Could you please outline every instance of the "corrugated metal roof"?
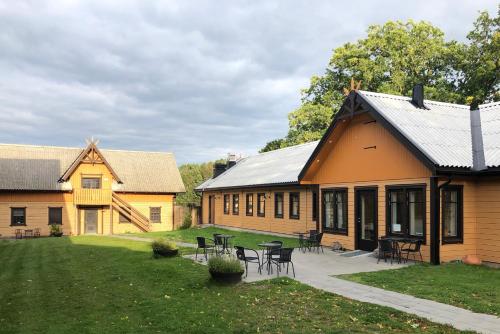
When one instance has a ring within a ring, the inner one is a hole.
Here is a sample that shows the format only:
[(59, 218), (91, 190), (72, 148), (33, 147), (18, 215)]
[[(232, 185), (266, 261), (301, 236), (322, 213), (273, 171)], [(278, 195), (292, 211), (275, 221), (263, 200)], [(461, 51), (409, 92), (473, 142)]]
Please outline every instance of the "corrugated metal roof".
[(216, 178), (208, 180), (196, 188), (198, 190), (204, 190), (222, 188), (252, 186), (289, 183), (298, 182), (298, 176), (305, 164), (317, 145), (318, 141), (308, 143), (259, 154), (241, 159), (231, 168)]
[(473, 164), (470, 111), (468, 106), (425, 100), (425, 104), (428, 109), (420, 109), (411, 103), (411, 98), (385, 94), (359, 91), (360, 95), (369, 103), (389, 122), (397, 129), (424, 154), (437, 165), (444, 167), (464, 167), (471, 168)]
[(485, 104), (479, 106), (481, 121), (481, 126), (483, 138), (483, 143), (485, 160), (487, 167), (496, 167), (500, 166), (500, 101), (495, 103)]
[[(55, 191), (67, 189), (67, 184), (59, 183), (59, 179), (83, 150), (79, 148), (0, 144), (0, 190), (40, 190)], [(134, 192), (161, 192), (176, 193), (185, 191), (183, 183), (173, 154), (169, 153), (108, 150), (101, 150), (102, 154), (122, 180), (123, 184), (115, 185), (116, 190)]]

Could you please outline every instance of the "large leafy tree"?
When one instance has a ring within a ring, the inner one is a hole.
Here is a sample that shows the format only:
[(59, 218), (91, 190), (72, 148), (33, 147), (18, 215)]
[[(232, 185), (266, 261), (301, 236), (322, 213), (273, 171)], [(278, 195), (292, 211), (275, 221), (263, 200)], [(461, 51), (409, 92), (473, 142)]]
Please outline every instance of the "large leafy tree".
[(460, 87), (462, 94), (466, 97), (467, 103), (475, 105), (490, 101), (496, 101), (500, 99), (500, 28), (500, 5), (496, 17), (492, 17), (486, 12), (482, 12), (474, 24), (474, 29), (466, 36), (470, 42), (465, 48), (464, 57), (463, 61), (459, 65), (463, 75), (460, 82)]
[(428, 22), (402, 21), (390, 21), (382, 25), (373, 25), (368, 28), (367, 37), (352, 43), (347, 43), (334, 50), (324, 75), (312, 77), (308, 88), (302, 91), (302, 103), (300, 107), (289, 114), (289, 132), (285, 138), (272, 141), (260, 151), (266, 151), (319, 139), (327, 128), (335, 111), (339, 109), (344, 97), (342, 92), (352, 78), (362, 81), (362, 89), (372, 91), (400, 95), (411, 95), (412, 88), (417, 83), (424, 83), (426, 98), (449, 102), (462, 103), (498, 99), (498, 45), (499, 41), (498, 24), (498, 17), (492, 18), (486, 13), (481, 13), (475, 24), (475, 28), (468, 36), (471, 44), (464, 44), (453, 41), (446, 41), (443, 32)]
[(200, 205), (200, 195), (194, 191), (194, 188), (210, 178), (212, 175), (214, 162), (206, 162), (208, 163), (194, 164), (185, 164), (180, 166), (179, 169), (180, 173), (186, 189), (186, 192), (177, 196), (176, 201), (177, 204), (185, 206), (195, 206)]

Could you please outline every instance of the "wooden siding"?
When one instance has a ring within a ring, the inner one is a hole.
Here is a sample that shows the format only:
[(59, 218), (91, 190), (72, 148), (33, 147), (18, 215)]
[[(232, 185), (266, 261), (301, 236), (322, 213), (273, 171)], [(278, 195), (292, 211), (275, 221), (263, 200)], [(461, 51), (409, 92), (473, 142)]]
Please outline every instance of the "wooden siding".
[(476, 194), (477, 201), (476, 202), (477, 214), (476, 212), (477, 222), (476, 230), (477, 236), (477, 255), (484, 261), (500, 263), (500, 179), (486, 179), (478, 182)]
[[(302, 186), (289, 188), (279, 187), (249, 189), (241, 189), (229, 191), (218, 191), (204, 192), (202, 199), (202, 223), (209, 223), (209, 195), (215, 195), (215, 225), (235, 227), (276, 233), (291, 234), (295, 232), (303, 232), (316, 228), (316, 223), (312, 217), (312, 188)], [(291, 219), (289, 216), (289, 192), (300, 192), (300, 219)], [(283, 218), (275, 218), (275, 201), (274, 194), (277, 192), (284, 194), (283, 207)], [(265, 193), (266, 197), (265, 212), (265, 216), (261, 217), (257, 215), (257, 193)], [(246, 194), (253, 193), (253, 216), (246, 216)], [(232, 211), (232, 194), (239, 194), (239, 215), (234, 215)], [(224, 214), (224, 203), (223, 198), (225, 194), (230, 194), (230, 210), (229, 214)]]
[[(49, 235), (48, 215), (49, 207), (62, 207), (62, 228), (65, 235), (76, 234), (76, 224), (74, 224), (75, 212), (72, 200), (72, 194), (66, 193), (0, 193), (0, 234), (4, 237), (13, 237), (16, 229), (29, 229), (40, 228), (41, 235)], [(10, 226), (11, 222), (11, 207), (26, 207), (26, 226)]]
[(317, 165), (314, 173), (307, 173), (305, 180), (313, 184), (319, 184), (343, 182), (361, 182), (410, 179), (427, 177), (431, 177), (431, 172), (405, 147), (384, 128), (366, 115), (353, 118), (348, 125), (344, 125), (342, 133), (334, 133), (322, 149), (323, 154), (319, 155), (325, 157), (313, 165)]

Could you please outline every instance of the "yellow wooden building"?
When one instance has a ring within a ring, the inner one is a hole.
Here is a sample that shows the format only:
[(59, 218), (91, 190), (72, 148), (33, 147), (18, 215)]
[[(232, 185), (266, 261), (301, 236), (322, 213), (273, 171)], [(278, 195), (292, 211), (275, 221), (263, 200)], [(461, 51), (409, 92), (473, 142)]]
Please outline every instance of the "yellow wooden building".
[(460, 259), (467, 255), (477, 256), (485, 262), (500, 263), (500, 103), (485, 104), (471, 110), (469, 106), (423, 100), (423, 87), (417, 85), (411, 98), (363, 91), (353, 91), (347, 96), (321, 141), (265, 153), (243, 159), (230, 168), (198, 187), (203, 196), (202, 223), (207, 223), (289, 234), (315, 229), (324, 232), (322, 241), (325, 246), (337, 243), (350, 250), (374, 251), (381, 236), (416, 240), (420, 243), (423, 260), (437, 264)]
[(0, 234), (6, 238), (27, 230), (39, 231), (42, 236), (49, 234), (50, 225), (59, 225), (65, 235), (95, 234), (114, 234), (131, 232), (173, 230), (173, 207), (176, 194), (185, 191), (173, 154), (161, 152), (149, 152), (110, 150), (100, 150), (95, 142), (91, 142), (85, 149), (77, 148), (0, 144)]

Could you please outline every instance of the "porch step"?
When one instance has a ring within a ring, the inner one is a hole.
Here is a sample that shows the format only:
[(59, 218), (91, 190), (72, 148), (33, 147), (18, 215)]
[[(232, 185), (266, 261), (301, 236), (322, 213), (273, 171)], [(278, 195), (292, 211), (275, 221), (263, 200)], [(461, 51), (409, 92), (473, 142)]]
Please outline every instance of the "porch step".
[(366, 255), (371, 253), (371, 252), (360, 250), (353, 250), (355, 251), (351, 251), (340, 254), (340, 256), (347, 257), (354, 257)]

